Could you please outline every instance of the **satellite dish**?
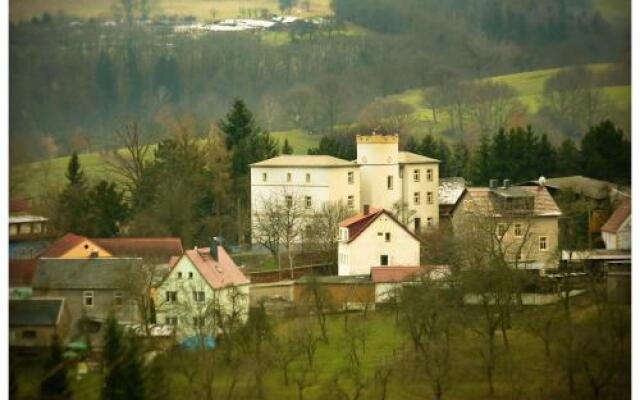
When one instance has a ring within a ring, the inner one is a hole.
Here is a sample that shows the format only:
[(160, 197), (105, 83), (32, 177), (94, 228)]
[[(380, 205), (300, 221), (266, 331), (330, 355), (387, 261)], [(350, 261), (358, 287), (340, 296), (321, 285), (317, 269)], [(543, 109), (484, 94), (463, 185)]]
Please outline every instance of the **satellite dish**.
[(546, 182), (546, 178), (544, 176), (540, 176), (538, 180), (539, 185), (541, 186), (545, 186)]

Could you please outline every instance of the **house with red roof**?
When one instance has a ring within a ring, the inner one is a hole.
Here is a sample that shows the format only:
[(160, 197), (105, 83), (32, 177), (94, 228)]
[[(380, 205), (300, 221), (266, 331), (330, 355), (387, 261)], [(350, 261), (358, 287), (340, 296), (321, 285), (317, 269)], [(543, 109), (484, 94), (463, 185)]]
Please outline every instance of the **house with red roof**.
[(400, 222), (388, 210), (371, 208), (365, 205), (362, 212), (341, 222), (339, 230), (340, 234), (338, 248), (338, 274), (342, 276), (357, 275), (369, 275), (373, 266), (407, 265), (411, 266), (420, 265), (420, 241), (407, 227)]
[(216, 332), (214, 317), (219, 317), (219, 313), (226, 315), (234, 315), (244, 321), (248, 315), (249, 303), (249, 287), (250, 281), (221, 245), (214, 241), (210, 247), (187, 250), (177, 259), (172, 259), (170, 272), (159, 286), (156, 292), (156, 307), (157, 323), (162, 324), (174, 325), (179, 336), (187, 336), (197, 334), (205, 334), (210, 335)]
[(625, 198), (620, 203), (610, 217), (601, 228), (602, 236), (604, 242), (607, 250), (631, 250), (631, 198)]

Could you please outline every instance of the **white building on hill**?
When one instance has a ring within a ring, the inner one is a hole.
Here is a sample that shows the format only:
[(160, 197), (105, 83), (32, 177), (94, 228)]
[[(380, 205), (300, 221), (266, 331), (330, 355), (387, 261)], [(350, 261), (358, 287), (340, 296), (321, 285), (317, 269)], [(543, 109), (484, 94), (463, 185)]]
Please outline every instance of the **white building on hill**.
[(258, 162), (251, 165), (251, 182), (252, 216), (260, 212), (265, 201), (282, 197), (294, 196), (302, 200), (309, 210), (317, 209), (327, 202), (341, 201), (357, 210), (362, 210), (364, 205), (392, 210), (402, 210), (400, 219), (406, 222), (412, 233), (438, 224), (438, 185), (439, 177), (438, 160), (399, 150), (399, 135), (357, 135), (357, 160), (349, 161), (329, 156), (299, 155), (285, 155)]

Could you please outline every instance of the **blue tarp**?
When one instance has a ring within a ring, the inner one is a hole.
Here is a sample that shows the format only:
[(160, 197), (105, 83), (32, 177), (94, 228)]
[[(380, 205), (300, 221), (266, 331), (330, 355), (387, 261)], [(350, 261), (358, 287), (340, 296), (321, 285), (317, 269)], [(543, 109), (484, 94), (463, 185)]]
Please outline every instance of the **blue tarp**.
[(189, 350), (202, 349), (200, 348), (208, 349), (212, 349), (216, 347), (215, 337), (209, 336), (200, 336), (194, 335), (196, 336), (191, 336), (186, 338), (181, 341), (180, 346), (181, 348)]

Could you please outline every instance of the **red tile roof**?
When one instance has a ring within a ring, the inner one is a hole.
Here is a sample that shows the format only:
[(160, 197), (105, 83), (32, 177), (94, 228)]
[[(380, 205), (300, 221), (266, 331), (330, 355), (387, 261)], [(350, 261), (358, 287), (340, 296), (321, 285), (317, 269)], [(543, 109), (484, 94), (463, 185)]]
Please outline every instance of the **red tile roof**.
[(222, 288), (229, 285), (241, 285), (250, 283), (250, 281), (235, 263), (222, 246), (218, 246), (218, 261), (214, 260), (210, 254), (209, 248), (202, 248), (195, 250), (187, 250), (184, 254), (198, 270), (207, 283), (214, 289)]
[(179, 256), (183, 254), (183, 248), (180, 238), (176, 237), (128, 238), (130, 237), (122, 237), (120, 238), (103, 238), (89, 239), (94, 243), (103, 248), (114, 257), (140, 257), (144, 259), (151, 259), (162, 260), (167, 263), (173, 256)]
[(601, 232), (616, 233), (631, 214), (631, 198), (625, 198), (612, 214), (607, 221), (601, 228)]
[(27, 259), (23, 260), (9, 260), (9, 287), (22, 286), (31, 286), (32, 280), (36, 270), (37, 266), (37, 259)]
[(339, 226), (348, 229), (349, 233), (347, 243), (349, 243), (356, 239), (361, 233), (365, 231), (367, 227), (377, 219), (380, 215), (385, 214), (389, 217), (405, 230), (408, 233), (417, 240), (420, 240), (390, 213), (384, 209), (379, 209), (371, 207), (369, 214), (359, 213), (340, 222)]
[(375, 283), (382, 283), (403, 282), (412, 280), (412, 279), (429, 272), (440, 272), (443, 274), (448, 274), (449, 267), (446, 265), (424, 265), (422, 266), (380, 266), (371, 268), (371, 281)]
[(39, 257), (43, 257), (54, 258), (59, 257), (63, 255), (70, 250), (75, 246), (79, 244), (88, 238), (82, 236), (76, 235), (72, 233), (67, 233), (67, 234), (55, 241), (40, 254)]

